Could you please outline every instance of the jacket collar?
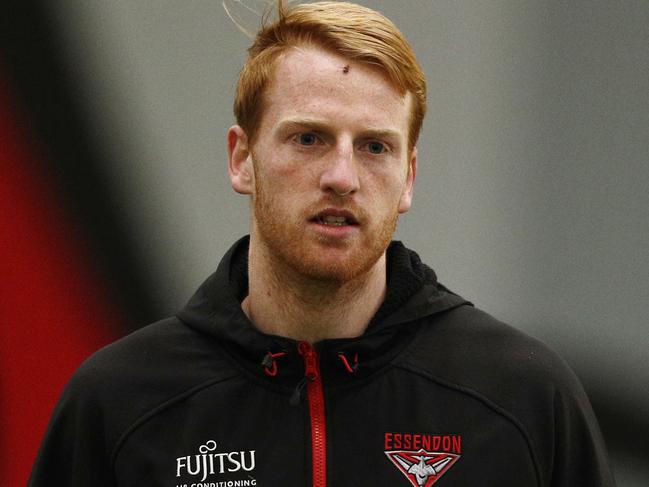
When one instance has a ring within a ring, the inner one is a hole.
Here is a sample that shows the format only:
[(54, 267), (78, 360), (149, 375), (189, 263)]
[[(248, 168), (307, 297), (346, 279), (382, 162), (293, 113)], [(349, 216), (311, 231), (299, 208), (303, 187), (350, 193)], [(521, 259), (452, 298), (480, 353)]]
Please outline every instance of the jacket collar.
[[(425, 322), (430, 326), (434, 326), (434, 316), (464, 304), (470, 304), (438, 283), (435, 273), (421, 261), (416, 253), (408, 249), (399, 242), (393, 241), (387, 251), (387, 277), (388, 287), (385, 300), (363, 335), (357, 338), (325, 340), (314, 345), (320, 356), (320, 368), (328, 383), (348, 382), (350, 375), (359, 378), (372, 374), (392, 360), (413, 337), (417, 329)], [(303, 361), (297, 350), (298, 343), (292, 339), (262, 333), (251, 323), (241, 308), (241, 302), (248, 292), (247, 260), (249, 240), (247, 236), (234, 244), (222, 259), (216, 271), (203, 283), (178, 316), (186, 325), (217, 338), (219, 343), (236, 362), (254, 374), (281, 385), (293, 386), (301, 379), (304, 369)]]

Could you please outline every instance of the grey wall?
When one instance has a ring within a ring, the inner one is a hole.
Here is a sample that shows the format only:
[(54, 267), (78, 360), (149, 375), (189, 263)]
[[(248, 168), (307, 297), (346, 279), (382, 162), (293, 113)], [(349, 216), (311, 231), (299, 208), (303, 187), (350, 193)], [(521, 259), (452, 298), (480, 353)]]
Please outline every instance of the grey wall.
[[(431, 106), (420, 144), (420, 165), (414, 209), (400, 222), (399, 235), (439, 272), (441, 280), (482, 308), (548, 342), (573, 365), (591, 393), (649, 423), (649, 351), (646, 304), (649, 300), (649, 190), (649, 2), (424, 1), (376, 1), (361, 2), (385, 12), (409, 36), (428, 76)], [(230, 244), (248, 229), (247, 200), (233, 193), (227, 180), (224, 133), (232, 122), (231, 107), (235, 81), (249, 41), (226, 16), (220, 2), (156, 0), (121, 1), (71, 0), (52, 3), (53, 21), (65, 28), (67, 54), (97, 140), (113, 161), (105, 176), (115, 188), (116, 201), (136, 236), (141, 257), (156, 275), (158, 300), (169, 313), (178, 308), (216, 264)], [(648, 485), (646, 467), (615, 450), (615, 463), (620, 486)], [(228, 0), (232, 13), (254, 30), (259, 20), (239, 2)], [(246, 5), (260, 10), (263, 2), (249, 1)]]

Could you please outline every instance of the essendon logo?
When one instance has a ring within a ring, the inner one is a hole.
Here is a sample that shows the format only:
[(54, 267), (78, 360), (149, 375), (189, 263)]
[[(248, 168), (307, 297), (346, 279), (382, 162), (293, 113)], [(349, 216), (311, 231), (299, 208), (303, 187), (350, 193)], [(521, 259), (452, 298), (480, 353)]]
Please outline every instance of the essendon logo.
[[(429, 487), (436, 483), (457, 461), (461, 455), (461, 435), (432, 435), (385, 433), (385, 455), (410, 482), (413, 487)], [(400, 448), (416, 448), (413, 450)]]

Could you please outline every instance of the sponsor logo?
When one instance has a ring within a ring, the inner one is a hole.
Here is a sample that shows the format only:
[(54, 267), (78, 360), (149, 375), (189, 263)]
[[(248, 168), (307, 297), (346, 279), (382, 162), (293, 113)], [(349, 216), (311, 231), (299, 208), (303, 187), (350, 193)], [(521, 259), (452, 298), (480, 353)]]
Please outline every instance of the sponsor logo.
[[(192, 483), (188, 485), (199, 487), (253, 486), (257, 485), (256, 480), (248, 474), (245, 480), (237, 480), (203, 483), (209, 477), (217, 475), (254, 472), (256, 463), (255, 450), (222, 452), (217, 450), (217, 444), (213, 439), (198, 447), (198, 454), (183, 456), (176, 458), (176, 477), (193, 477), (202, 483)], [(189, 484), (178, 484), (183, 487)]]
[(413, 487), (429, 487), (435, 484), (461, 457), (461, 435), (436, 435), (416, 434), (386, 433), (384, 441), (385, 455), (408, 480)]

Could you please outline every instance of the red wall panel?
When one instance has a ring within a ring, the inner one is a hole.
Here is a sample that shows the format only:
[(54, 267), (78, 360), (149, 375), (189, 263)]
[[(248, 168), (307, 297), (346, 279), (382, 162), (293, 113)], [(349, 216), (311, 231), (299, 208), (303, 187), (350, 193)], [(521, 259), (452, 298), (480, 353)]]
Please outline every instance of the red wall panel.
[(84, 358), (116, 337), (120, 328), (120, 310), (115, 308), (109, 291), (101, 286), (83, 232), (66, 212), (63, 199), (47, 176), (47, 148), (41, 146), (26, 120), (20, 116), (19, 104), (13, 98), (6, 78), (0, 70), (0, 364), (0, 485), (25, 485), (51, 411), (67, 380)]

